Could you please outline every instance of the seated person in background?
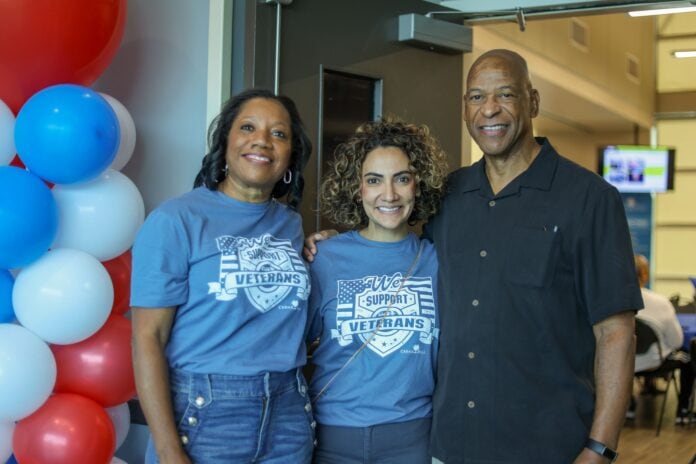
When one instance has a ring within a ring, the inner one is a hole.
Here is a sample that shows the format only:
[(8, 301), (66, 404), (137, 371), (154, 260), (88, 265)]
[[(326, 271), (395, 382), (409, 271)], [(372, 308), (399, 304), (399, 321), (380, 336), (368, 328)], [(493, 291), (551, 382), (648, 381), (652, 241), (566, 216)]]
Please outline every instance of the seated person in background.
[[(689, 400), (694, 379), (694, 371), (687, 353), (680, 351), (683, 343), (683, 332), (676, 316), (676, 312), (673, 306), (667, 298), (650, 290), (645, 287), (649, 280), (649, 267), (648, 260), (643, 255), (635, 255), (635, 264), (645, 308), (637, 313), (636, 317), (645, 322), (654, 329), (658, 337), (661, 347), (652, 346), (648, 352), (636, 356), (635, 363), (635, 372), (638, 372), (659, 367), (665, 360), (676, 363), (676, 367), (680, 370), (680, 391), (676, 419), (676, 424), (684, 424), (690, 422), (689, 409)], [(635, 402), (633, 399), (627, 417), (634, 418)], [(660, 348), (665, 359), (660, 358)]]

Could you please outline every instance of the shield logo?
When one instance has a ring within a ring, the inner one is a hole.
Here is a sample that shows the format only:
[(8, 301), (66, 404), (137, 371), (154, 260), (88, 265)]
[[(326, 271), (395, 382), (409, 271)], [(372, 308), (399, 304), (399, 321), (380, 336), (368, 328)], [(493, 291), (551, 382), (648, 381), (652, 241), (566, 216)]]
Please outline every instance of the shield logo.
[(388, 322), (400, 316), (419, 316), (418, 296), (411, 289), (404, 287), (397, 295), (393, 295), (393, 300), (386, 300), (382, 298), (374, 298), (375, 294), (384, 292), (377, 292), (373, 289), (368, 289), (355, 296), (355, 318), (366, 318), (378, 322), (381, 328), (373, 331), (358, 334), (363, 343), (367, 343), (367, 347), (381, 357), (385, 357), (399, 349), (408, 341), (415, 332), (411, 330), (390, 328)]
[[(280, 248), (270, 246), (268, 239), (260, 242), (247, 242), (247, 246), (239, 246), (239, 259), (240, 269), (248, 273), (258, 274), (263, 278), (261, 274), (274, 273), (280, 271), (293, 271), (292, 261), (287, 251)], [(271, 309), (288, 296), (292, 289), (290, 285), (278, 285), (270, 284), (246, 287), (245, 291), (249, 300), (257, 310), (264, 313)]]

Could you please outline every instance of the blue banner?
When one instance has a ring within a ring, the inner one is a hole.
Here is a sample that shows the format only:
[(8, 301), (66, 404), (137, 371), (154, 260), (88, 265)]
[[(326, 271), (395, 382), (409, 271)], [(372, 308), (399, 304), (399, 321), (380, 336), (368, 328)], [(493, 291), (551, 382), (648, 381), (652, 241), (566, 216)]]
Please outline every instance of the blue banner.
[(652, 233), (652, 197), (650, 193), (621, 193), (623, 201), (628, 223), (634, 253), (644, 255), (650, 263), (651, 257)]

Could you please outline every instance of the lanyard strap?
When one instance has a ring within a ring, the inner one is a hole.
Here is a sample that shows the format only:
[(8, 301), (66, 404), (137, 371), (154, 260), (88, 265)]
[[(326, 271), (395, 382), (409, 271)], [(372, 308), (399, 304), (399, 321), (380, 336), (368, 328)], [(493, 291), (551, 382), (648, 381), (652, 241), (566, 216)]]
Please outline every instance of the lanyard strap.
[[(397, 298), (393, 298), (391, 303), (387, 307), (377, 323), (376, 327), (368, 339), (364, 340), (363, 344), (359, 347), (341, 367), (329, 380), (325, 385), (312, 400), (312, 403), (316, 403), (338, 376), (367, 346), (377, 334), (385, 318), (390, 314), (390, 310)], [(403, 278), (394, 296), (397, 296), (403, 288), (407, 280), (411, 277), (420, 258), (423, 248), (423, 239), (421, 239), (417, 253), (406, 274)]]

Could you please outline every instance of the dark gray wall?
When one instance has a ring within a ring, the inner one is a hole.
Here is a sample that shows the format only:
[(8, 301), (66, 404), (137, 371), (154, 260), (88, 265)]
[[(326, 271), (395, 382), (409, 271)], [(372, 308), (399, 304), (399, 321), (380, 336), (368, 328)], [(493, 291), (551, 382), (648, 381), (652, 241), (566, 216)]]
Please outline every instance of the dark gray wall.
[[(461, 55), (446, 55), (415, 48), (398, 42), (398, 18), (399, 14), (416, 13), (424, 14), (438, 8), (434, 4), (416, 0), (294, 0), (292, 4), (282, 8), (280, 79), (280, 92), (289, 96), (295, 100), (315, 146), (312, 162), (305, 171), (306, 187), (302, 210), (306, 232), (315, 231), (317, 226), (314, 215), (317, 185), (318, 121), (320, 97), (320, 66), (383, 79), (383, 113), (391, 113), (414, 122), (427, 124), (448, 154), (451, 169), (459, 166), (461, 148), (463, 59)], [(256, 9), (254, 85), (273, 88), (273, 67), (276, 6), (259, 3)]]

